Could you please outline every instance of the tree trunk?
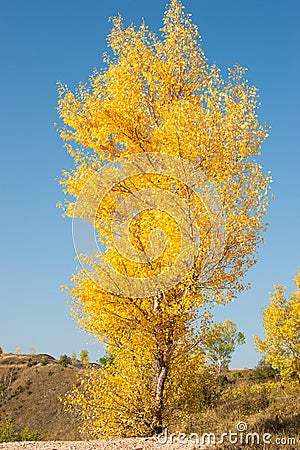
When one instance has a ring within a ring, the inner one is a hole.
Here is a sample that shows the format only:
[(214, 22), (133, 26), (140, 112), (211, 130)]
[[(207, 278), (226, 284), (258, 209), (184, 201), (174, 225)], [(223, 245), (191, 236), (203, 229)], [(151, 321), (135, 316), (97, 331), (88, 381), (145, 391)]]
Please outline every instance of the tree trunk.
[(151, 436), (159, 434), (163, 431), (162, 426), (163, 428), (164, 398), (164, 392), (165, 384), (168, 373), (170, 357), (170, 352), (172, 345), (172, 340), (165, 335), (165, 324), (161, 321), (159, 319), (161, 308), (161, 303), (165, 298), (164, 292), (158, 292), (157, 296), (154, 299), (154, 303), (153, 308), (158, 320), (155, 334), (156, 346), (156, 352), (153, 361), (153, 395), (154, 401), (151, 420), (150, 431)]
[(167, 365), (164, 360), (164, 355), (162, 354), (155, 357), (154, 364), (153, 387), (155, 395), (155, 400), (152, 412), (152, 419), (150, 431), (150, 436), (156, 435), (162, 432), (164, 405), (164, 390), (165, 382), (167, 377), (168, 369)]

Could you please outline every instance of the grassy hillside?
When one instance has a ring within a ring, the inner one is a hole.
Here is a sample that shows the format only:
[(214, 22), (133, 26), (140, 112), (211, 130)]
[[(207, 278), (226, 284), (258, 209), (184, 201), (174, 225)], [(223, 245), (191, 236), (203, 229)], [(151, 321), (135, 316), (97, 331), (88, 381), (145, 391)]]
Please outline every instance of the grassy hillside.
[(71, 440), (80, 438), (77, 428), (77, 423), (75, 419), (66, 415), (59, 400), (59, 396), (63, 396), (76, 381), (77, 375), (82, 371), (84, 366), (78, 363), (64, 367), (52, 357), (46, 354), (34, 355), (25, 355), (3, 354), (0, 358), (0, 411), (3, 420), (11, 419), (17, 431), (27, 428), (38, 433), (39, 439), (46, 440), (50, 439)]

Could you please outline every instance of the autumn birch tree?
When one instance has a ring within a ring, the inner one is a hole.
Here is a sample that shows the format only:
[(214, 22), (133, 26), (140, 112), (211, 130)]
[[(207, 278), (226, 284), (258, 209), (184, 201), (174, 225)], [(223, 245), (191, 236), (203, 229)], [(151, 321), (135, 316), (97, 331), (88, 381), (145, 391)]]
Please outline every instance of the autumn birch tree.
[(205, 332), (205, 339), (203, 339), (203, 347), (208, 358), (208, 363), (217, 368), (220, 375), (224, 369), (228, 369), (229, 364), (231, 361), (232, 356), (237, 346), (245, 343), (245, 336), (243, 332), (238, 332), (236, 324), (230, 320), (226, 320), (225, 322), (214, 322)]
[(206, 306), (218, 303), (226, 303), (244, 288), (243, 278), (248, 268), (255, 263), (256, 249), (262, 241), (269, 180), (256, 160), (268, 129), (259, 123), (257, 116), (257, 90), (244, 78), (245, 70), (235, 64), (224, 81), (217, 66), (208, 64), (201, 46), (199, 32), (178, 0), (173, 0), (166, 10), (160, 37), (151, 33), (144, 22), (140, 27), (124, 25), (121, 16), (113, 18), (108, 41), (111, 53), (104, 56), (105, 67), (91, 76), (88, 85), (81, 84), (74, 93), (64, 85), (59, 85), (59, 115), (65, 125), (59, 130), (75, 165), (73, 170), (63, 172), (62, 185), (68, 197), (65, 202), (65, 215), (74, 219), (81, 218), (93, 224), (99, 249), (92, 254), (79, 256), (83, 268), (73, 275), (70, 293), (73, 300), (73, 314), (79, 325), (95, 335), (113, 357), (112, 363), (87, 375), (80, 388), (75, 388), (66, 401), (84, 420), (83, 430), (93, 437), (155, 434), (177, 417), (182, 421), (201, 404), (201, 389), (196, 384), (203, 374), (205, 358), (201, 345), (201, 329), (207, 323)]

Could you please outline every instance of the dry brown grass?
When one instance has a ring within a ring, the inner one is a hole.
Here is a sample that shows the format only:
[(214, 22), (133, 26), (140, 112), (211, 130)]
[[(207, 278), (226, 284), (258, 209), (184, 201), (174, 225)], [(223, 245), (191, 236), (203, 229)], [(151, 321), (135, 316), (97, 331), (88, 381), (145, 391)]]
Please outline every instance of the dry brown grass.
[[(237, 432), (237, 437), (242, 440), (242, 444), (228, 442), (228, 435), (224, 439), (224, 444), (216, 445), (217, 449), (236, 450), (249, 448), (262, 450), (271, 448), (292, 450), (300, 448), (300, 384), (296, 381), (282, 382), (278, 379), (273, 379), (257, 381), (248, 380), (248, 373), (244, 372), (241, 379), (234, 380), (231, 373), (228, 377), (228, 382), (224, 384), (220, 397), (215, 399), (214, 403), (201, 414), (189, 423), (189, 431), (193, 431), (201, 435), (206, 432), (214, 433), (220, 441), (221, 433)], [(249, 446), (245, 445), (246, 434), (255, 432), (259, 434), (260, 444), (255, 443)], [(242, 437), (236, 426), (241, 422), (246, 424), (247, 429)], [(269, 440), (272, 444), (263, 443), (263, 436), (266, 432), (270, 434)]]
[[(59, 396), (63, 396), (71, 387), (76, 381), (77, 376), (82, 369), (71, 366), (64, 367), (57, 363), (53, 358), (48, 355), (4, 355), (0, 359), (0, 387), (2, 386), (0, 401), (0, 407), (3, 412), (11, 417), (14, 422), (16, 429), (22, 430), (26, 427), (33, 431), (37, 431), (41, 439), (46, 440), (54, 439), (65, 440), (72, 440), (81, 439), (77, 428), (78, 424), (76, 420), (65, 413), (62, 408), (62, 404), (59, 400)], [(40, 362), (46, 358), (50, 361), (45, 365)]]

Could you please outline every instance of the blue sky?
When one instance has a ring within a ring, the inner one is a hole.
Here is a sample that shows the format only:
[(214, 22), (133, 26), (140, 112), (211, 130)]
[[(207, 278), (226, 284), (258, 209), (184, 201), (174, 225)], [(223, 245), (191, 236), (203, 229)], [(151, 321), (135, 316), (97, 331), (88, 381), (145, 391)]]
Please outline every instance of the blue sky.
[[(67, 283), (75, 266), (70, 220), (63, 218), (55, 203), (63, 198), (58, 182), (61, 170), (69, 168), (72, 164), (53, 125), (57, 118), (55, 108), (57, 100), (56, 83), (59, 79), (74, 89), (79, 81), (86, 81), (94, 67), (102, 67), (102, 54), (106, 47), (106, 37), (110, 27), (107, 18), (120, 12), (128, 24), (131, 20), (139, 24), (143, 16), (152, 30), (158, 31), (166, 2), (159, 0), (112, 0), (108, 1), (56, 0), (13, 0), (0, 2), (1, 63), (0, 79), (1, 87), (1, 220), (0, 224), (1, 250), (0, 345), (4, 351), (14, 351), (19, 346), (24, 354), (34, 347), (36, 352), (46, 352), (56, 356), (87, 348), (93, 360), (99, 357), (100, 347), (92, 343), (94, 339), (79, 330), (71, 320), (66, 295), (60, 291), (60, 285)], [(261, 314), (275, 282), (293, 287), (292, 278), (300, 265), (299, 231), (300, 227), (299, 200), (300, 189), (299, 122), (299, 5), (297, 1), (275, 2), (270, 0), (246, 2), (235, 0), (185, 0), (186, 11), (193, 14), (193, 20), (199, 27), (203, 40), (203, 46), (210, 63), (215, 62), (226, 76), (226, 69), (236, 62), (248, 68), (248, 80), (260, 89), (262, 105), (259, 118), (272, 126), (271, 135), (263, 147), (262, 163), (266, 172), (271, 169), (274, 180), (272, 190), (277, 199), (270, 203), (267, 221), (271, 222), (259, 253), (259, 263), (247, 274), (252, 286), (251, 290), (239, 296), (235, 302), (216, 311), (217, 320), (233, 319), (246, 335), (247, 342), (234, 354), (232, 367), (252, 367), (260, 357), (254, 350), (252, 334), (261, 334)]]

